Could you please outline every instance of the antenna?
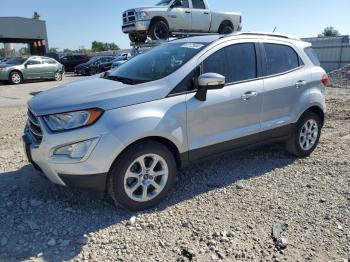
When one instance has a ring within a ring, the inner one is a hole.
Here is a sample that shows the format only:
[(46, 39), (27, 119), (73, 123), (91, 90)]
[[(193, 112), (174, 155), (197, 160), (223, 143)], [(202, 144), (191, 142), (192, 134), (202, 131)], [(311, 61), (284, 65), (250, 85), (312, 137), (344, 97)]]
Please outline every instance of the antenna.
[(275, 26), (272, 33), (275, 33), (276, 30), (278, 28)]

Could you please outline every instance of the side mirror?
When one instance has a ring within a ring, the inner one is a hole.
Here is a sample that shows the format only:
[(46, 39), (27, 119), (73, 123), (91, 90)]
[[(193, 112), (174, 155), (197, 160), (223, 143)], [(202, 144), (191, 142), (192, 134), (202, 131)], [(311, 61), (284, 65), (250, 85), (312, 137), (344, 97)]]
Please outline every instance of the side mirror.
[(25, 63), (24, 66), (26, 68), (28, 68), (28, 63)]
[(208, 90), (221, 89), (225, 86), (225, 77), (219, 74), (215, 73), (205, 73), (198, 77), (198, 88), (197, 92), (195, 96), (198, 100), (202, 101), (206, 101), (207, 93)]

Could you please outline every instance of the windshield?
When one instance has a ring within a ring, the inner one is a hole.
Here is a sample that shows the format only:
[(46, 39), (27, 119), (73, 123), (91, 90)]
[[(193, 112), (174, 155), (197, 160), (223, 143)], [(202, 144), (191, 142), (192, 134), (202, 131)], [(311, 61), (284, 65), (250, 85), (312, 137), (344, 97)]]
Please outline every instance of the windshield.
[(177, 43), (169, 43), (161, 45), (153, 49), (130, 60), (110, 73), (109, 78), (118, 80), (123, 79), (127, 79), (136, 83), (154, 81), (165, 77), (171, 74), (181, 67), (202, 50), (208, 43), (191, 43), (179, 42)]
[(6, 61), (5, 64), (17, 65), (21, 65), (22, 64), (27, 60), (26, 58), (16, 57), (17, 58), (12, 58)]
[(93, 57), (87, 62), (89, 63), (93, 63), (97, 61), (97, 59), (98, 61), (100, 57)]
[(164, 0), (160, 1), (160, 2), (155, 5), (157, 6), (168, 6), (172, 0)]

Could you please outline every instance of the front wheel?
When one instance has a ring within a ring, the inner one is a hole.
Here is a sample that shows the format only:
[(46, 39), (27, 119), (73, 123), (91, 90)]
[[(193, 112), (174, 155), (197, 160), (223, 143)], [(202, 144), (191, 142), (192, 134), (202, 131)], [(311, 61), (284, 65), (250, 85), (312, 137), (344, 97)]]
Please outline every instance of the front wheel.
[(310, 155), (314, 151), (318, 144), (320, 138), (321, 132), (321, 128), (322, 126), (320, 117), (316, 114), (312, 112), (306, 112), (300, 119), (297, 124), (290, 138), (287, 142), (287, 147), (288, 151), (296, 156), (301, 157), (306, 157)]
[(10, 84), (17, 85), (17, 84), (21, 84), (23, 81), (23, 77), (21, 73), (17, 71), (13, 71), (10, 73), (9, 80)]
[(161, 20), (160, 20), (152, 22), (152, 23), (149, 30), (149, 35), (152, 40), (166, 40), (168, 39), (170, 34), (169, 29), (169, 27), (167, 23)]
[(140, 143), (132, 146), (125, 151), (117, 160), (114, 164), (109, 175), (109, 179), (108, 183), (109, 193), (117, 205), (120, 205), (130, 210), (142, 210), (150, 208), (158, 204), (166, 197), (173, 187), (176, 179), (176, 163), (173, 155), (166, 146), (154, 141)]
[(97, 69), (93, 67), (94, 68), (90, 68), (89, 71), (89, 75), (91, 76), (97, 74)]

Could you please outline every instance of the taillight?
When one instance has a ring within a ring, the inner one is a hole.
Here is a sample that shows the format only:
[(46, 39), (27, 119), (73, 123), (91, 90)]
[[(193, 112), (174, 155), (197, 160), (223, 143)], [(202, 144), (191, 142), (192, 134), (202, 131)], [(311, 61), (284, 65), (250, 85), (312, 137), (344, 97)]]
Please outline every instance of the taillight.
[(327, 87), (329, 84), (329, 76), (325, 73), (323, 76), (321, 81), (324, 86)]
[(240, 24), (242, 24), (242, 16), (240, 16)]

